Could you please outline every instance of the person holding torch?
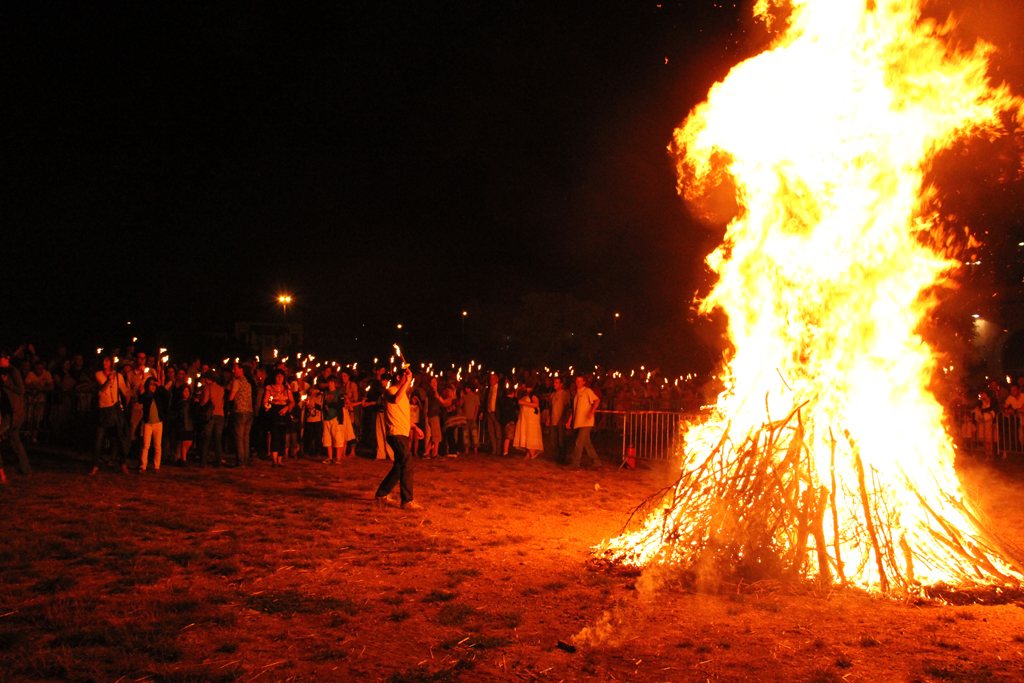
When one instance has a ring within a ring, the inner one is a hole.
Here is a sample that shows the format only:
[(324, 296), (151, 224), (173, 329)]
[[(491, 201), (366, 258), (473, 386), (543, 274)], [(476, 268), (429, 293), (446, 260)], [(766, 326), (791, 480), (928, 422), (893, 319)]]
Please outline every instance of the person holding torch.
[(414, 500), (413, 479), (413, 461), (409, 448), (411, 431), (417, 428), (412, 424), (409, 394), (412, 378), (412, 373), (407, 364), (403, 363), (403, 368), (397, 376), (397, 384), (393, 383), (386, 388), (384, 407), (386, 421), (387, 441), (394, 453), (393, 465), (376, 490), (375, 502), (378, 507), (388, 505), (395, 506), (399, 503), (391, 494), (396, 484), (399, 485), (401, 508), (408, 510), (422, 510), (423, 506)]
[(127, 474), (126, 458), (130, 445), (130, 439), (125, 422), (124, 407), (131, 395), (128, 384), (116, 368), (114, 358), (108, 355), (102, 358), (100, 370), (95, 373), (96, 383), (99, 387), (98, 394), (98, 417), (93, 457), (93, 466), (88, 475), (92, 476), (98, 473), (101, 460), (101, 453), (104, 442), (108, 437), (118, 465), (122, 473)]

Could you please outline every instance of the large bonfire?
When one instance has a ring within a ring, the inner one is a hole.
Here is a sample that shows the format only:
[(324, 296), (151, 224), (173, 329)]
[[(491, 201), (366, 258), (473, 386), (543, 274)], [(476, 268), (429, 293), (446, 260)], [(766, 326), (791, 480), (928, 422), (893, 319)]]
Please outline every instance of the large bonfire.
[(949, 279), (955, 262), (936, 248), (944, 231), (924, 176), (934, 155), (967, 136), (995, 136), (1020, 123), (1021, 102), (986, 75), (991, 48), (981, 43), (966, 51), (949, 46), (950, 25), (924, 19), (917, 0), (759, 0), (754, 12), (787, 24), (769, 50), (734, 67), (674, 134), (681, 193), (695, 204), (726, 187), (738, 206), (721, 246), (707, 258), (718, 280), (700, 308), (725, 311), (732, 345), (722, 378), (726, 387), (709, 419), (687, 430), (681, 476), (640, 528), (605, 543), (604, 555), (630, 564), (672, 563), (695, 572), (753, 577), (796, 576), (890, 592), (905, 592), (936, 583), (1020, 585), (1023, 569), (1005, 555), (964, 496), (953, 467), (954, 447), (943, 425), (943, 410), (928, 389), (937, 357), (919, 330), (934, 306), (934, 289)]

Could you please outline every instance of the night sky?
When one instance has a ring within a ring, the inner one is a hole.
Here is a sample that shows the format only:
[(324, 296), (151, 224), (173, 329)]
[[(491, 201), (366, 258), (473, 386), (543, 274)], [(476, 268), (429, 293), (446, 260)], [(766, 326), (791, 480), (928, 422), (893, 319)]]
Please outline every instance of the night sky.
[(694, 291), (708, 284), (701, 260), (720, 235), (692, 220), (675, 192), (675, 176), (666, 148), (672, 130), (713, 83), (766, 38), (750, 28), (749, 3), (689, 1), (425, 3), (359, 2), (243, 6), (207, 2), (19, 3), (0, 12), (0, 44), (8, 79), (4, 100), (2, 212), (7, 250), (2, 277), (3, 344), (32, 339), (44, 347), (60, 339), (84, 345), (120, 330), (128, 319), (151, 340), (179, 340), (229, 331), (236, 320), (280, 320), (273, 295), (285, 289), (297, 297), (288, 318), (306, 325), (308, 339), (338, 353), (371, 353), (404, 320), (409, 342), (431, 352), (446, 348), (465, 308), (472, 338), (484, 344), (517, 310), (526, 293), (563, 296), (598, 308), (601, 316), (622, 312), (619, 334), (644, 349), (688, 349), (701, 343), (686, 319)]

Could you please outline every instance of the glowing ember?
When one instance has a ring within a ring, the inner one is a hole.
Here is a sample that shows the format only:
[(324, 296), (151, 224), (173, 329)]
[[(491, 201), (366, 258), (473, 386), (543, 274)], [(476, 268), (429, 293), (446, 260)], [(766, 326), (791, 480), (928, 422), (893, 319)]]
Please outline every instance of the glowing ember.
[[(728, 570), (747, 576), (788, 573), (889, 591), (936, 583), (1019, 583), (1021, 569), (1004, 558), (964, 498), (953, 468), (954, 448), (942, 425), (942, 408), (926, 388), (937, 363), (917, 329), (935, 303), (928, 291), (945, 280), (957, 262), (929, 247), (941, 232), (924, 179), (931, 157), (965, 135), (998, 135), (1009, 120), (1021, 120), (1021, 101), (987, 79), (987, 45), (959, 53), (947, 45), (949, 28), (921, 19), (918, 3), (911, 0), (792, 0), (788, 26), (768, 51), (735, 67), (674, 134), (681, 193), (694, 205), (735, 189), (736, 213), (719, 248), (707, 260), (719, 279), (700, 308), (724, 310), (733, 347), (724, 373), (725, 387), (709, 420), (688, 430), (680, 480), (640, 530), (609, 541), (601, 551), (627, 563), (673, 562), (707, 574)], [(775, 8), (760, 0), (755, 10), (765, 21)]]

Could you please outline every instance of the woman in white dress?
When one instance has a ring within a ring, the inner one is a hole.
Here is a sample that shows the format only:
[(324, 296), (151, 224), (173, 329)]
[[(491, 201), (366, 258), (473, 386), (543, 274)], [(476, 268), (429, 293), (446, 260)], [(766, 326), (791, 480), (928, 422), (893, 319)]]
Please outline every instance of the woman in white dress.
[(526, 449), (526, 459), (536, 459), (544, 449), (540, 415), (540, 405), (538, 397), (534, 394), (533, 387), (528, 385), (522, 389), (518, 404), (519, 410), (513, 445), (517, 448)]

